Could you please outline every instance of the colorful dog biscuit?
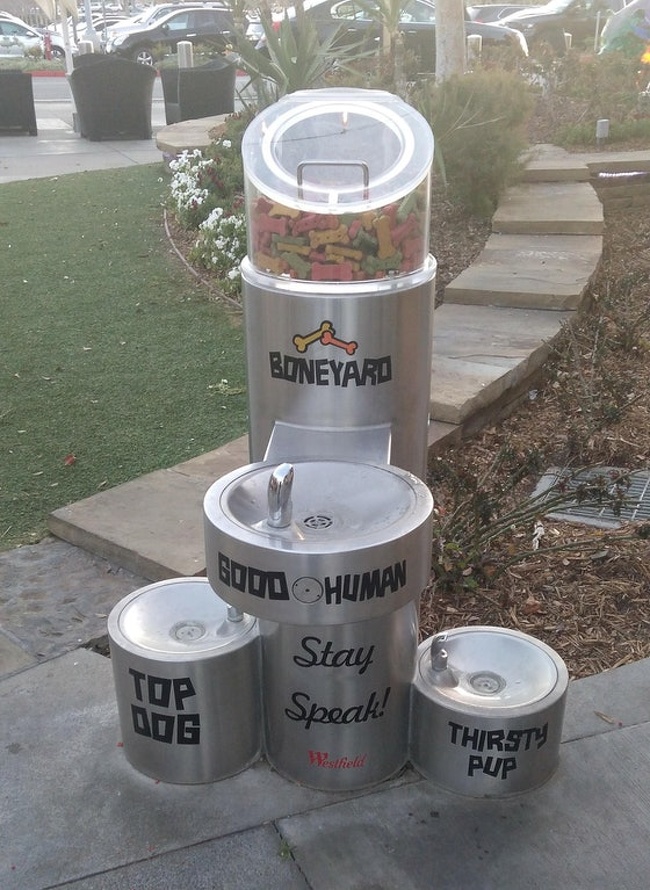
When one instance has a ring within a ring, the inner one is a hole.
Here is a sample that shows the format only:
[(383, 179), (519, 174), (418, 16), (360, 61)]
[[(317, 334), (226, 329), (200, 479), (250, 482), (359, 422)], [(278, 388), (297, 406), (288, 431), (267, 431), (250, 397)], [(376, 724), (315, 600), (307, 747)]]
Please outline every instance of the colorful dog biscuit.
[(288, 220), (284, 217), (271, 217), (265, 214), (261, 214), (256, 221), (256, 227), (259, 232), (269, 232), (285, 236), (288, 231)]
[(311, 264), (295, 253), (286, 252), (281, 254), (281, 258), (286, 264), (288, 268), (294, 271), (299, 278), (306, 279), (309, 277), (311, 270)]
[(271, 206), (267, 213), (271, 216), (285, 216), (294, 219), (300, 216), (301, 211), (296, 208), (290, 208), (278, 203)]
[(309, 256), (311, 249), (308, 245), (302, 245), (294, 243), (281, 241), (274, 242), (275, 249), (281, 253), (288, 252), (304, 256)]
[(281, 201), (273, 201), (260, 194), (251, 205), (249, 241), (253, 261), (261, 270), (304, 280), (341, 282), (380, 279), (390, 275), (408, 274), (418, 268), (425, 259), (427, 226), (424, 215), (428, 208), (426, 189), (419, 189), (396, 201), (375, 209), (339, 213), (307, 211), (287, 206)]
[(359, 262), (363, 259), (363, 253), (361, 250), (347, 247), (344, 247), (337, 244), (325, 244), (325, 253), (327, 257), (341, 257)]
[(353, 270), (350, 263), (331, 264), (311, 263), (311, 280), (316, 281), (351, 281), (353, 278)]
[(323, 215), (310, 213), (294, 221), (291, 226), (292, 234), (296, 235), (304, 233), (309, 233), (314, 230), (335, 229), (339, 224), (339, 218), (331, 214)]
[(380, 259), (386, 259), (392, 256), (395, 252), (395, 248), (391, 236), (391, 225), (389, 216), (383, 215), (374, 220), (374, 228), (377, 235), (378, 245), (377, 257)]
[(349, 240), (347, 232), (347, 228), (343, 223), (336, 228), (329, 229), (318, 231), (313, 231), (309, 233), (310, 247), (315, 248), (329, 244), (348, 244)]
[(397, 219), (400, 223), (405, 221), (409, 215), (411, 213), (417, 209), (418, 197), (417, 191), (413, 191), (403, 199), (398, 208), (397, 213)]
[(283, 274), (286, 270), (285, 264), (281, 257), (274, 257), (260, 252), (255, 255), (254, 260), (256, 266), (268, 272), (272, 272), (277, 275)]
[(402, 261), (402, 254), (396, 251), (392, 256), (382, 259), (372, 256), (367, 256), (362, 265), (362, 269), (374, 276), (378, 271), (394, 271), (398, 270)]

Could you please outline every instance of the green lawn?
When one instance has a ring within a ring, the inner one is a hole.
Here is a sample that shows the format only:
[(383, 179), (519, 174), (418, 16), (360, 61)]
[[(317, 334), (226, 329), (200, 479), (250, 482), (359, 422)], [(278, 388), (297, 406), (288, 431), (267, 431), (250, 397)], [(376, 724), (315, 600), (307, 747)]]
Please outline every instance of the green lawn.
[(161, 164), (0, 185), (0, 299), (3, 313), (0, 329), (0, 550), (40, 538), (46, 531), (46, 517), (51, 510), (153, 470), (172, 465), (212, 449), (243, 434), (248, 429), (243, 334), (239, 320), (206, 295), (170, 251), (163, 229), (162, 205), (168, 180)]

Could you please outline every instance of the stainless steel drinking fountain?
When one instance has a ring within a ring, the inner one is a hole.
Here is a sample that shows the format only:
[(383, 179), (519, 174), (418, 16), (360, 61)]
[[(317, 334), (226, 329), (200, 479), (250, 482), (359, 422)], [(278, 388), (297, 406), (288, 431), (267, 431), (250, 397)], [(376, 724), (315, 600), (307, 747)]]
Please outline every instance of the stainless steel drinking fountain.
[(238, 609), (259, 617), (262, 646), (262, 690), (266, 757), (283, 775), (313, 787), (336, 790), (364, 787), (388, 778), (405, 764), (408, 752), (409, 697), (417, 643), (417, 599), (429, 580), (430, 565), (432, 498), (427, 486), (411, 474), (395, 467), (348, 461), (301, 460), (279, 465), (256, 463), (223, 477), (210, 488), (204, 502), (207, 575), (216, 593)]
[(238, 612), (216, 596), (206, 578), (177, 578), (156, 583), (132, 592), (114, 607), (107, 622), (124, 753), (132, 765), (143, 773), (166, 782), (188, 784), (212, 782), (241, 771), (259, 757), (261, 749), (261, 711), (259, 687), (260, 644), (256, 619)]
[(263, 750), (272, 766), (289, 779), (325, 790), (354, 790), (388, 779), (410, 759), (424, 775), (460, 793), (496, 797), (530, 789), (548, 778), (557, 765), (568, 674), (560, 658), (534, 638), (497, 628), (461, 628), (418, 645), (418, 599), (430, 580), (433, 499), (425, 483), (434, 296), (435, 260), (428, 254), (433, 137), (427, 122), (412, 108), (388, 92), (330, 88), (291, 94), (255, 116), (242, 139), (249, 253), (242, 265), (248, 375), (251, 463), (213, 483), (203, 500), (207, 580), (179, 579), (137, 591), (112, 610), (109, 628), (125, 753), (134, 766), (155, 777), (174, 782), (211, 782), (244, 768)]
[(424, 776), (451, 790), (473, 797), (502, 797), (533, 789), (547, 780), (557, 768), (568, 684), (568, 673), (563, 661), (552, 649), (540, 641), (521, 632), (497, 627), (477, 626), (453, 629), (425, 640), (419, 647), (413, 693), (411, 724), (411, 760)]
[(433, 136), (427, 122), (411, 107), (390, 93), (351, 89), (329, 89), (293, 93), (260, 113), (250, 124), (242, 141), (249, 254), (242, 264), (249, 389), (251, 466), (216, 482), (205, 498), (207, 576), (220, 597), (260, 619), (265, 754), (283, 775), (313, 787), (331, 789), (361, 788), (387, 778), (402, 767), (407, 759), (409, 698), (417, 641), (417, 600), (429, 581), (432, 499), (421, 478), (426, 468), (435, 263), (428, 251)]

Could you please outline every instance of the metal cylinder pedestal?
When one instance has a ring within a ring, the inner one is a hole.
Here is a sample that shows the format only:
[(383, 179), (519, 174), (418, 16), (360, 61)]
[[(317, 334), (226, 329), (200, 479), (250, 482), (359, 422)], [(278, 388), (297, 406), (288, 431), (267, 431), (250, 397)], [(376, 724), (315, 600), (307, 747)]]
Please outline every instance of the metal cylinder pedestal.
[(389, 778), (405, 765), (408, 755), (408, 731), (410, 684), (417, 645), (417, 608), (413, 602), (400, 609), (371, 620), (344, 625), (307, 627), (260, 621), (264, 671), (264, 716), (266, 751), (269, 762), (285, 777), (310, 787), (327, 790), (350, 790), (366, 787)]
[(526, 634), (496, 627), (477, 626), (450, 630), (428, 639), (420, 645), (412, 694), (411, 735), (411, 761), (423, 775), (445, 788), (474, 797), (501, 797), (530, 790), (545, 782), (557, 768), (569, 674), (563, 661), (550, 647)]
[(124, 751), (129, 761), (137, 770), (165, 782), (188, 784), (213, 782), (243, 770), (259, 757), (261, 748), (261, 721), (259, 665), (259, 638), (256, 619), (233, 610), (215, 594), (207, 579), (181, 578), (156, 583), (131, 593), (114, 607), (107, 622)]

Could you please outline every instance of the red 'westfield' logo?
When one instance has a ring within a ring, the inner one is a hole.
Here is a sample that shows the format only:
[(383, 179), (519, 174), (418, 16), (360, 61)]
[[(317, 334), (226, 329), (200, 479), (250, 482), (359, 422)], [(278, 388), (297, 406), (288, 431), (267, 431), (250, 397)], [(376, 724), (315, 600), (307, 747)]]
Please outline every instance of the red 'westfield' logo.
[(309, 750), (309, 762), (311, 766), (333, 769), (363, 768), (366, 764), (367, 754), (358, 755), (354, 758), (342, 756), (331, 760), (328, 752)]

